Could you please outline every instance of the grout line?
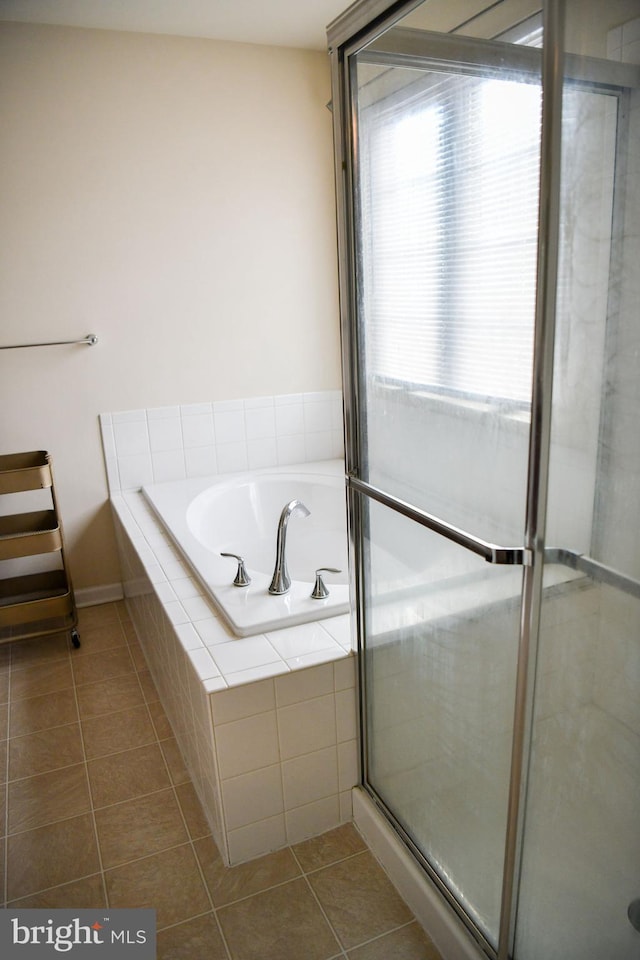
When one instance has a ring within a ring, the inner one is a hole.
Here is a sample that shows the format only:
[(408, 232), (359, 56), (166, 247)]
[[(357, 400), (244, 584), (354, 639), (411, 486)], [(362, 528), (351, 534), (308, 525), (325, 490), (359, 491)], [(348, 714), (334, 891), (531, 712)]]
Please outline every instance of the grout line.
[[(211, 892), (207, 883), (204, 870), (201, 864), (196, 851), (196, 842), (206, 837), (211, 837), (212, 843), (217, 843), (210, 832), (206, 833), (201, 837), (192, 837), (187, 820), (187, 816), (180, 799), (180, 787), (184, 784), (191, 784), (198, 804), (200, 803), (193, 779), (189, 775), (185, 781), (175, 782), (161, 744), (169, 741), (176, 742), (175, 734), (160, 740), (150, 708), (150, 703), (161, 703), (160, 699), (151, 701), (147, 699), (140, 677), (142, 673), (148, 673), (155, 690), (157, 690), (155, 683), (147, 665), (140, 671), (131, 653), (131, 643), (139, 643), (137, 636), (129, 638), (125, 636), (125, 642), (128, 648), (134, 668), (133, 673), (130, 672), (110, 679), (116, 680), (135, 675), (142, 695), (142, 703), (136, 706), (145, 706), (155, 738), (147, 743), (116, 750), (112, 753), (89, 759), (87, 757), (83, 731), (83, 720), (79, 719), (81, 739), (84, 760), (83, 761), (89, 794), (90, 806), (98, 857), (99, 869), (105, 901), (108, 908), (109, 902), (106, 880), (106, 874), (111, 871), (120, 869), (133, 863), (137, 863), (179, 848), (189, 845), (191, 850), (210, 905), (212, 914), (215, 919), (228, 960), (232, 960), (232, 952), (223, 931), (219, 911), (240, 902), (250, 900), (255, 897), (304, 878), (305, 883), (334, 936), (336, 940), (336, 952), (331, 954), (330, 960), (347, 960), (347, 948), (343, 946), (327, 914), (315, 893), (310, 882), (309, 877), (320, 871), (354, 858), (367, 851), (368, 847), (343, 856), (338, 856), (330, 862), (308, 870), (304, 869), (291, 844), (288, 847), (299, 872), (296, 876), (290, 877), (286, 880), (274, 884), (264, 889), (224, 904), (220, 907), (215, 906)], [(104, 867), (97, 830), (96, 811), (123, 804), (132, 801), (166, 792), (168, 788), (172, 790), (186, 833), (186, 841), (144, 855), (108, 868)], [(149, 793), (119, 801), (99, 807), (95, 806), (88, 770), (90, 761), (96, 761), (126, 753), (134, 749), (138, 749), (153, 745), (160, 747), (161, 760), (168, 777), (168, 785)], [(160, 932), (186, 925), (192, 921), (210, 915), (208, 910), (193, 917), (189, 917), (161, 928)], [(113, 601), (120, 606), (116, 607), (121, 628), (125, 633), (125, 623), (130, 624), (131, 620), (122, 601)], [(88, 686), (84, 684), (77, 684), (72, 662), (72, 674), (74, 695), (79, 718), (78, 688)], [(7, 779), (5, 790), (8, 795), (9, 777), (9, 736), (7, 736)], [(8, 867), (7, 860), (5, 856), (5, 906), (7, 901), (8, 889)], [(71, 883), (81, 881), (85, 877), (79, 877), (46, 889), (53, 890)], [(337, 698), (335, 688), (335, 668), (334, 670), (334, 708), (336, 712), (336, 731), (337, 729)], [(95, 718), (85, 718), (86, 720), (101, 719), (105, 720), (114, 714), (107, 713)], [(277, 724), (278, 739), (278, 753), (280, 753), (280, 731)], [(393, 931), (387, 931), (379, 937), (367, 942), (372, 942)], [(78, 764), (68, 764), (59, 769), (65, 769)], [(36, 891), (26, 896), (33, 896), (44, 891)], [(95, 872), (86, 876), (86, 878), (99, 875)], [(276, 705), (276, 725), (278, 722), (278, 709)], [(114, 712), (117, 714), (132, 708), (124, 708), (124, 710)], [(11, 673), (10, 671), (9, 689), (11, 689)], [(8, 803), (6, 814), (8, 827)], [(72, 655), (69, 650), (69, 657), (72, 661)], [(67, 726), (71, 724), (61, 724), (58, 726)], [(6, 847), (7, 841), (6, 835), (4, 842)], [(46, 774), (55, 771), (45, 771)], [(37, 776), (40, 774), (33, 774), (30, 776)], [(7, 703), (7, 712), (10, 707)], [(18, 778), (21, 780), (30, 778)], [(69, 817), (64, 819), (74, 819)], [(104, 651), (96, 651), (100, 653)]]
[[(152, 717), (151, 721), (154, 732), (156, 736), (156, 744), (160, 752), (161, 760), (168, 778), (169, 786), (172, 792), (180, 814), (185, 830), (188, 841), (205, 893), (210, 905), (212, 913), (228, 958), (231, 959), (231, 953), (222, 929), (211, 895), (195, 846), (195, 839), (201, 839), (192, 837), (191, 832), (177, 789), (183, 783), (175, 784), (172, 774), (161, 746), (162, 741), (160, 739)], [(148, 703), (138, 676), (139, 672), (136, 667), (136, 673), (143, 697), (148, 710)], [(148, 666), (145, 660), (145, 668), (157, 693), (157, 688), (151, 674)], [(134, 630), (135, 640), (140, 645), (134, 623), (130, 620)], [(179, 923), (188, 923), (197, 917), (189, 917)], [(193, 787), (197, 802), (200, 803), (195, 787)], [(175, 733), (171, 727), (171, 738), (175, 739)], [(191, 776), (188, 781), (183, 781), (192, 785)], [(158, 695), (158, 700), (153, 702), (158, 702), (163, 706)], [(199, 914), (198, 916), (207, 916), (208, 914)], [(173, 926), (178, 926), (181, 924), (174, 924)]]
[[(96, 872), (73, 878), (72, 880), (66, 881), (64, 883), (30, 892), (21, 897), (14, 898), (11, 900), (7, 901), (7, 906), (20, 900), (33, 897), (52, 890), (56, 890), (73, 883), (96, 876), (100, 875), (100, 871), (96, 871)], [(95, 909), (105, 909), (101, 906)]]
[(89, 774), (89, 762), (87, 756), (83, 727), (80, 717), (80, 712), (75, 671), (72, 664), (73, 687), (76, 704), (84, 762), (86, 780), (90, 805), (90, 812), (93, 829), (104, 900), (106, 907), (110, 906), (104, 866), (98, 833), (93, 794)]
[(308, 878), (307, 874), (303, 874), (304, 880), (311, 894), (330, 929), (336, 939), (336, 941), (342, 952), (336, 955), (345, 958), (347, 958), (346, 950), (338, 933), (319, 899)]

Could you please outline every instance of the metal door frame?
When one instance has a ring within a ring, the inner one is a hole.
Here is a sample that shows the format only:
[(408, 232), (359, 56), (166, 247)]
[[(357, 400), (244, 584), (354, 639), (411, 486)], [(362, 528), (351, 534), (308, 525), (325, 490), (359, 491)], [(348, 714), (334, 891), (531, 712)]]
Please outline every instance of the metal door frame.
[[(551, 415), (559, 223), (561, 125), (563, 73), (563, 30), (564, 0), (543, 0), (544, 45), (542, 51), (542, 114), (538, 253), (532, 400), (524, 544), (514, 562), (521, 562), (524, 569), (503, 882), (497, 952), (451, 894), (398, 823), (367, 784), (367, 741), (363, 656), (360, 660), (360, 714), (362, 783), (489, 957), (505, 960), (512, 954), (523, 829), (524, 802), (533, 700), (533, 683), (542, 587)], [(345, 452), (348, 493), (351, 581), (355, 585), (357, 602), (352, 612), (352, 623), (362, 654), (361, 631), (364, 622), (362, 568), (363, 519), (359, 498), (368, 495), (380, 501), (380, 493), (361, 480), (359, 459), (360, 435), (356, 321), (358, 313), (356, 274), (356, 242), (358, 214), (353, 203), (356, 172), (358, 168), (355, 91), (349, 66), (352, 56), (383, 33), (402, 16), (419, 6), (422, 0), (361, 0), (327, 28), (332, 72), (334, 141), (338, 222), (339, 283), (342, 338), (343, 391), (345, 408)], [(386, 505), (447, 536), (441, 521), (385, 497)], [(480, 554), (490, 545), (457, 541)]]

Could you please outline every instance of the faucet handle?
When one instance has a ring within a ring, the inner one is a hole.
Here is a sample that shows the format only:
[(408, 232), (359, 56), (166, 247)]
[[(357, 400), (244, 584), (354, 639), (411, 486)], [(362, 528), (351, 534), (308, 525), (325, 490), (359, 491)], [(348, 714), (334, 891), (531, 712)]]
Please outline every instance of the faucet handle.
[(234, 586), (239, 587), (243, 587), (248, 586), (251, 582), (251, 578), (246, 570), (244, 559), (240, 556), (233, 553), (221, 552), (220, 556), (234, 558), (238, 563), (237, 573), (233, 582)]
[(323, 568), (318, 568), (315, 573), (315, 583), (314, 588), (311, 594), (311, 598), (316, 599), (323, 599), (329, 596), (329, 591), (326, 586), (321, 575), (324, 572), (336, 573), (341, 573), (341, 570), (334, 568), (325, 567)]

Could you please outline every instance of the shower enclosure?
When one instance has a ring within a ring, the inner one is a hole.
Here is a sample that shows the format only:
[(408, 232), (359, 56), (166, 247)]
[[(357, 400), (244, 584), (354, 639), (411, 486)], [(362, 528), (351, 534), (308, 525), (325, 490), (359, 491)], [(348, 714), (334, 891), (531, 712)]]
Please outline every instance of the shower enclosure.
[(640, 955), (640, 35), (638, 0), (501, 0), (428, 0), (406, 3), (370, 0), (356, 4), (330, 26), (338, 199), (349, 512), (361, 672), (362, 785), (476, 942), (478, 955), (507, 960), (632, 960)]

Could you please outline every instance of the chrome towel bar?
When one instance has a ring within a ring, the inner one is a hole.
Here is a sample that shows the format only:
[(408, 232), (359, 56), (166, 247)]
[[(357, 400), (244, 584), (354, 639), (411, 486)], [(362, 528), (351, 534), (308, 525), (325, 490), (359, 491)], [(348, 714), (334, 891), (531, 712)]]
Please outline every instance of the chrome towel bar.
[(58, 345), (77, 344), (95, 345), (98, 341), (98, 337), (94, 334), (90, 334), (81, 339), (38, 343), (23, 344), (0, 346), (0, 350), (17, 349)]

